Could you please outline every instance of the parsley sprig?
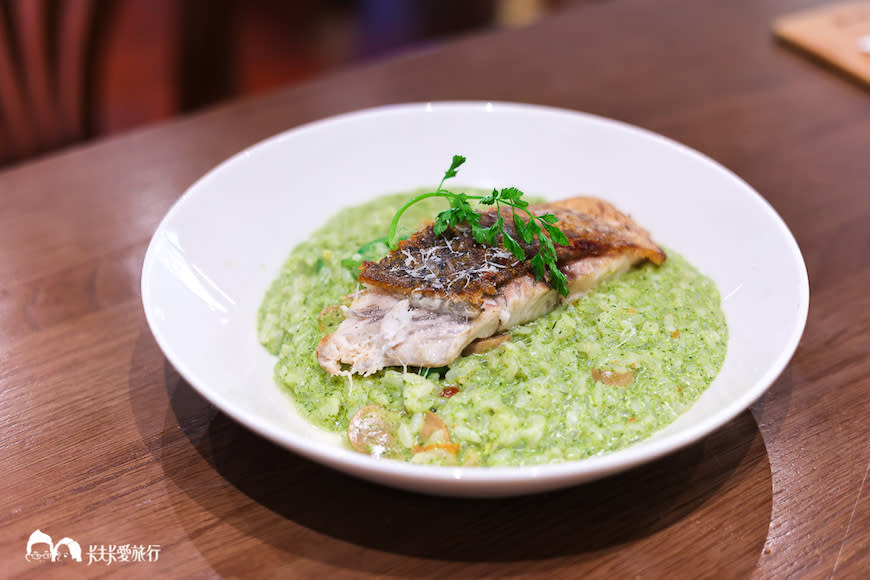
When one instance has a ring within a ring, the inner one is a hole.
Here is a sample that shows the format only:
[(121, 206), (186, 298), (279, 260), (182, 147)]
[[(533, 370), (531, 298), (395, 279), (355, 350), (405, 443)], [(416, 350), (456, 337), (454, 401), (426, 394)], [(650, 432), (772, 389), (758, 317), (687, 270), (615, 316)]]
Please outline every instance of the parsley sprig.
[[(530, 267), (537, 280), (544, 280), (549, 270), (551, 284), (563, 296), (568, 296), (567, 279), (557, 266), (557, 256), (554, 244), (569, 245), (568, 237), (555, 225), (559, 219), (551, 213), (536, 215), (528, 210), (529, 203), (522, 199), (524, 193), (513, 186), (493, 191), (487, 196), (456, 193), (444, 189), (445, 181), (456, 176), (459, 168), (467, 160), (462, 155), (454, 155), (451, 164), (435, 191), (420, 194), (411, 199), (400, 208), (393, 218), (387, 239), (389, 247), (394, 251), (398, 246), (398, 226), (401, 216), (411, 206), (427, 198), (442, 197), (449, 201), (450, 207), (437, 215), (433, 228), (435, 235), (441, 235), (450, 227), (463, 223), (469, 224), (474, 238), (479, 244), (495, 246), (501, 234), (505, 248), (519, 260), (526, 260), (525, 250), (504, 226), (504, 217), (501, 212), (502, 206), (511, 208), (511, 217), (516, 235), (527, 245), (538, 240), (538, 251), (530, 260)], [(477, 200), (482, 205), (495, 206), (497, 220), (487, 227), (481, 224), (482, 214), (471, 206), (469, 200)], [(524, 221), (522, 213), (527, 216)]]

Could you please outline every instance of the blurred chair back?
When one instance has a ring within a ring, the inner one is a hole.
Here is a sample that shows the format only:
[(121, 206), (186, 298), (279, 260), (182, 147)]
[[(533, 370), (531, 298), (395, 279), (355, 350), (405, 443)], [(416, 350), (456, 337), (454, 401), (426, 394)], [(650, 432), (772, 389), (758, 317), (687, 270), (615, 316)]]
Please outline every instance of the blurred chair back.
[(98, 0), (0, 0), (0, 164), (5, 164), (85, 139), (91, 134), (91, 104), (94, 81), (94, 59), (102, 20), (100, 12), (106, 3)]

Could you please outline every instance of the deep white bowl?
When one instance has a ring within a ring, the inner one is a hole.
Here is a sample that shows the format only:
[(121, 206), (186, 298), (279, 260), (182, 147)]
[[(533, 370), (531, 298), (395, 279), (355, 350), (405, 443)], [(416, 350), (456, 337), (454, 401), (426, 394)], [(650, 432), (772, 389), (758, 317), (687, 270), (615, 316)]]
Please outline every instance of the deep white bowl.
[[(706, 156), (659, 135), (622, 123), (573, 111), (509, 103), (459, 102), (398, 105), (346, 114), (290, 130), (239, 153), (204, 176), (181, 197), (161, 222), (147, 250), (142, 277), (142, 298), (148, 323), (167, 358), (191, 385), (226, 414), (264, 437), (311, 459), (365, 479), (420, 492), (462, 496), (501, 496), (548, 490), (595, 479), (644, 463), (690, 444), (725, 424), (756, 400), (781, 373), (794, 352), (805, 325), (809, 296), (805, 264), (792, 234), (770, 205), (745, 182)], [(414, 465), (364, 456), (342, 447), (339, 438), (309, 425), (296, 411), (291, 400), (273, 381), (274, 360), (256, 340), (256, 313), (265, 292), (291, 248), (343, 206), (357, 204), (378, 195), (434, 185), (455, 152), (469, 157), (456, 184), (468, 187), (516, 186), (529, 193), (557, 199), (584, 193), (603, 197), (634, 216), (661, 243), (680, 253), (718, 283), (729, 327), (728, 353), (721, 372), (699, 401), (674, 423), (651, 438), (617, 452), (562, 464), (509, 468), (458, 468)]]

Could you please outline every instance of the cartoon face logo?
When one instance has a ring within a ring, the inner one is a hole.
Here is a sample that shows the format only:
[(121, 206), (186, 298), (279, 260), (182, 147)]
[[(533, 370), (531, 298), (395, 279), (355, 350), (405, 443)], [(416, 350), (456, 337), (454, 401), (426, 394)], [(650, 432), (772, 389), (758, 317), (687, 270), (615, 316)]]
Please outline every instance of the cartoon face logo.
[[(50, 536), (37, 529), (30, 536), (28, 540), (26, 558), (27, 561), (35, 561), (48, 560), (52, 562), (68, 559), (82, 562), (81, 547), (77, 542), (67, 537), (62, 538), (55, 544)], [(44, 547), (40, 550), (36, 548), (44, 545)], [(61, 550), (62, 546), (66, 549)]]

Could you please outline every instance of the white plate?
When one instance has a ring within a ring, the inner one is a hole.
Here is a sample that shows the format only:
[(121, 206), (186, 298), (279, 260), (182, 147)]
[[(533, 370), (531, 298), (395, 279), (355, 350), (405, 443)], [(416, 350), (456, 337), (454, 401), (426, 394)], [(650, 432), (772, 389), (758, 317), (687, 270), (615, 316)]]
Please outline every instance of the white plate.
[[(166, 357), (193, 387), (228, 415), (259, 434), (306, 457), (359, 477), (397, 487), (442, 495), (499, 496), (549, 490), (599, 478), (651, 460), (693, 443), (729, 421), (756, 400), (783, 370), (795, 350), (806, 321), (809, 295), (806, 271), (799, 248), (784, 222), (758, 193), (728, 170), (697, 152), (661, 136), (622, 123), (572, 111), (508, 103), (462, 102), (398, 105), (357, 112), (309, 124), (273, 137), (229, 159), (193, 185), (166, 214), (150, 243), (143, 267), (142, 296), (147, 320)], [(586, 192), (606, 198), (635, 217), (661, 243), (682, 254), (719, 284), (730, 332), (727, 358), (717, 379), (690, 411), (652, 438), (611, 454), (561, 464), (512, 468), (457, 468), (414, 465), (368, 457), (343, 448), (336, 437), (309, 426), (296, 412), (291, 400), (272, 382), (274, 360), (256, 341), (256, 312), (266, 290), (291, 248), (342, 206), (356, 204), (381, 194), (435, 185), (454, 152), (469, 157), (457, 185), (489, 188), (508, 185), (555, 200)]]

